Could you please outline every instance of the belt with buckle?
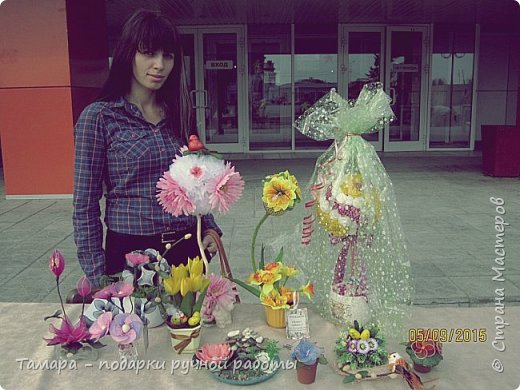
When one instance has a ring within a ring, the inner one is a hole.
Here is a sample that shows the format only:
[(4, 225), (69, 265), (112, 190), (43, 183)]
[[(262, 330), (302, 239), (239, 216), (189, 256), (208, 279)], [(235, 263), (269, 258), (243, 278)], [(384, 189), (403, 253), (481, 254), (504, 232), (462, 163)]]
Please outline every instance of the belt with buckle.
[(191, 229), (187, 229), (180, 231), (171, 231), (163, 233), (161, 233), (161, 243), (165, 244), (170, 243), (172, 243), (180, 239), (183, 237), (188, 233), (192, 233), (193, 229), (189, 228)]

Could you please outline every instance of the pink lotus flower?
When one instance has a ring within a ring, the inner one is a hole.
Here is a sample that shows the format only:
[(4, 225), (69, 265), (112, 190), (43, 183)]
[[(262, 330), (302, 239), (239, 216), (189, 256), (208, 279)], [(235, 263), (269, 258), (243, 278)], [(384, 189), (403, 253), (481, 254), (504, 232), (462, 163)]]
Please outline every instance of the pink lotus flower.
[(202, 362), (206, 363), (217, 362), (223, 362), (229, 359), (233, 352), (228, 344), (206, 344), (201, 348), (196, 353), (197, 358)]
[(244, 182), (238, 172), (236, 172), (229, 162), (225, 166), (225, 170), (215, 177), (208, 181), (209, 202), (210, 202), (212, 208), (216, 209), (222, 213), (229, 211), (230, 206), (240, 198), (244, 188)]
[(78, 292), (80, 296), (84, 298), (90, 294), (91, 290), (91, 284), (87, 278), (85, 277), (87, 276), (82, 276), (78, 281), (76, 287)]
[(49, 268), (52, 273), (58, 278), (59, 278), (63, 271), (65, 266), (65, 260), (61, 252), (57, 249), (55, 249), (49, 260)]
[(183, 188), (173, 179), (167, 170), (157, 183), (158, 193), (156, 196), (160, 204), (165, 211), (177, 216), (184, 214), (185, 215), (191, 215), (195, 210), (195, 206)]
[(129, 266), (137, 266), (141, 264), (145, 264), (149, 262), (150, 260), (149, 256), (146, 255), (138, 252), (132, 252), (125, 255), (125, 258)]
[(117, 342), (121, 344), (126, 345), (131, 343), (141, 336), (143, 325), (142, 320), (135, 314), (120, 313), (116, 315), (110, 325), (110, 334), (113, 339)]
[(85, 318), (82, 316), (76, 325), (72, 325), (72, 324), (66, 315), (62, 320), (61, 326), (57, 329), (53, 324), (49, 325), (49, 331), (55, 335), (52, 339), (45, 339), (48, 343), (49, 346), (53, 345), (62, 344), (71, 344), (86, 341), (90, 338), (90, 334), (86, 326)]
[(93, 298), (105, 299), (109, 300), (109, 299), (114, 297), (118, 298), (122, 298), (130, 296), (133, 293), (134, 289), (133, 285), (129, 283), (123, 281), (119, 281), (111, 284), (94, 294)]
[(89, 332), (91, 336), (91, 339), (98, 340), (103, 337), (107, 335), (110, 327), (111, 322), (113, 318), (113, 312), (107, 311), (100, 315), (92, 325), (89, 329)]

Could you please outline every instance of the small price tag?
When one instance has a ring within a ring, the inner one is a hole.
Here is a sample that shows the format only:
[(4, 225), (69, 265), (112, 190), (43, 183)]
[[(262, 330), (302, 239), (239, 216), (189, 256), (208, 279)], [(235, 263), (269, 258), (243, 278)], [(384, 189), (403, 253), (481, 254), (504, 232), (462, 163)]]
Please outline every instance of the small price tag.
[(306, 308), (300, 309), (298, 307), (298, 296), (295, 292), (294, 301), (295, 303), (292, 308), (286, 311), (286, 330), (287, 338), (291, 339), (295, 339), (310, 338), (308, 315)]

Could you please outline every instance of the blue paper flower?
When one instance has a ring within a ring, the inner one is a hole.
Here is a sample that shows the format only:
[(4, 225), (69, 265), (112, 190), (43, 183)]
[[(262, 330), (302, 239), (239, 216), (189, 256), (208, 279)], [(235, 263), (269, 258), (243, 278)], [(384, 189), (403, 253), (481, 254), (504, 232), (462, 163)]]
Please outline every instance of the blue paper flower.
[(306, 365), (311, 365), (315, 363), (322, 354), (322, 350), (314, 344), (306, 340), (302, 339), (298, 344), (293, 350), (291, 354), (291, 358), (300, 362)]

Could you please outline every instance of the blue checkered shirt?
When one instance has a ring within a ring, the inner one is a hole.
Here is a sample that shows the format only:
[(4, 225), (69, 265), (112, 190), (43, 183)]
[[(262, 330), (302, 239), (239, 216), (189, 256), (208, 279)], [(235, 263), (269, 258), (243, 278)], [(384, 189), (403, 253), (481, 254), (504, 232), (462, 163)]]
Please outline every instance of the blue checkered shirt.
[[(74, 210), (73, 214), (74, 234), (79, 262), (87, 278), (96, 286), (105, 270), (105, 258), (102, 244), (103, 236), (103, 228), (101, 222), (100, 200), (105, 186), (106, 192), (105, 223), (108, 229), (120, 233), (135, 235), (154, 235), (169, 231), (181, 231), (191, 228), (196, 223), (195, 216), (185, 216), (175, 217), (163, 211), (156, 198), (156, 184), (160, 176), (167, 170), (175, 155), (179, 153), (180, 142), (171, 132), (171, 121), (167, 118), (155, 125), (146, 121), (137, 107), (122, 97), (114, 102), (95, 102), (86, 107), (75, 125)], [(221, 233), (211, 214), (203, 217), (203, 229), (212, 228)]]

